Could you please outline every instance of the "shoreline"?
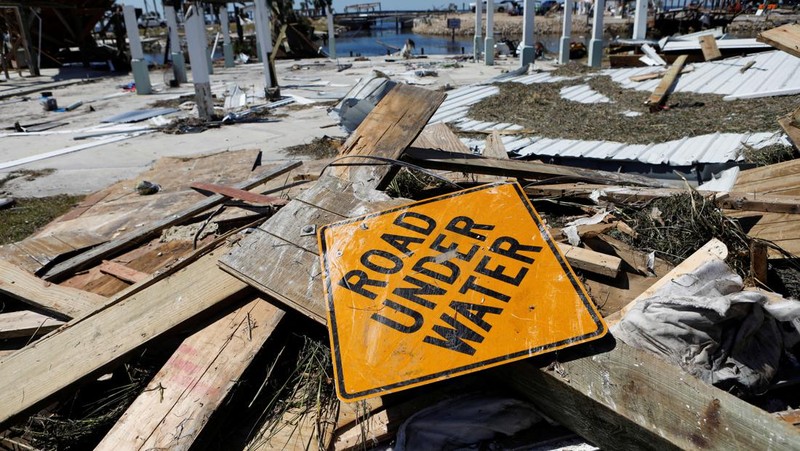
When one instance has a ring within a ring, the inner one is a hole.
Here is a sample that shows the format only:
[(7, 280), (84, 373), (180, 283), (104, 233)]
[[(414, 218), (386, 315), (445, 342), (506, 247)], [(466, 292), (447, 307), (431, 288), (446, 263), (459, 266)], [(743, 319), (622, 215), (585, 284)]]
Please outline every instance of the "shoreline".
[[(414, 25), (411, 31), (415, 34), (438, 36), (450, 36), (452, 32), (447, 26), (447, 18), (461, 18), (461, 28), (456, 31), (456, 35), (462, 37), (473, 36), (475, 31), (475, 13), (458, 13), (445, 16), (431, 16), (414, 19)], [(738, 16), (727, 28), (728, 33), (740, 35), (750, 34), (754, 37), (758, 32), (787, 23), (800, 21), (800, 14), (772, 14), (766, 16), (756, 16), (751, 14)], [(523, 17), (497, 13), (495, 17), (494, 30), (496, 36), (507, 37), (521, 36)], [(607, 14), (604, 18), (604, 37), (623, 37), (632, 35), (633, 23), (633, 17), (619, 18)], [(563, 17), (560, 13), (549, 16), (536, 16), (534, 30), (535, 35), (561, 35)], [(572, 22), (572, 36), (585, 35), (591, 34), (591, 16), (574, 14)], [(652, 30), (648, 26), (648, 37), (652, 36)], [(485, 18), (482, 32), (485, 36)], [(652, 16), (647, 20), (652, 23)]]

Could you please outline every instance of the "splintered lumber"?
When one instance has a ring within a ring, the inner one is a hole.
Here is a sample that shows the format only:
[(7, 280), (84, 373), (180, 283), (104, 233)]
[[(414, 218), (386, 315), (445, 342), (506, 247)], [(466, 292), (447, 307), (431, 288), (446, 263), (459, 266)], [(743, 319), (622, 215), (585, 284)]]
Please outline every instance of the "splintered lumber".
[(792, 142), (796, 147), (800, 148), (800, 107), (793, 112), (786, 116), (778, 119), (779, 124), (789, 137)]
[(208, 421), (210, 416), (222, 402), (284, 316), (284, 312), (258, 297), (184, 340), (171, 357), (95, 449), (112, 451), (154, 449), (184, 450), (189, 448)]
[(574, 268), (614, 278), (618, 275), (622, 261), (619, 257), (608, 255), (588, 249), (578, 247), (563, 243), (558, 243), (559, 247), (569, 263)]
[(61, 326), (64, 322), (32, 311), (18, 311), (16, 312), (0, 313), (0, 339), (27, 337), (32, 337), (45, 334)]
[(484, 150), (482, 156), (489, 158), (504, 159), (508, 159), (508, 155), (499, 133), (497, 130), (495, 130), (487, 137)]
[(588, 169), (575, 168), (530, 161), (486, 158), (478, 155), (459, 154), (428, 149), (408, 148), (405, 154), (412, 162), (426, 168), (511, 177), (534, 179), (545, 179), (555, 177), (568, 177), (600, 183), (619, 184), (626, 184), (659, 187), (663, 185), (660, 181), (647, 177)]
[(633, 348), (608, 336), (608, 338), (566, 351), (559, 351), (558, 360), (541, 369), (528, 360), (500, 366), (493, 370), (502, 386), (509, 386), (525, 396), (546, 416), (567, 427), (602, 449), (628, 450), (703, 449), (795, 449), (800, 441), (800, 432), (785, 421), (779, 421), (770, 414), (704, 382), (646, 351)]
[(411, 145), (413, 147), (435, 149), (458, 153), (472, 153), (471, 151), (446, 124), (439, 122), (426, 126), (423, 130)]
[(316, 231), (319, 227), (351, 217), (378, 211), (408, 203), (401, 199), (392, 200), (382, 192), (364, 190), (361, 184), (354, 184), (335, 177), (324, 175), (314, 185), (301, 194), (262, 225), (259, 232), (246, 236), (232, 252), (221, 257), (219, 263), (221, 268), (320, 323), (325, 325), (327, 308), (322, 292), (322, 276), (319, 269), (319, 254)]
[[(398, 84), (387, 93), (350, 136), (341, 147), (339, 158), (344, 158), (338, 163), (349, 165), (334, 167), (330, 174), (347, 180), (369, 182), (388, 180), (387, 175), (393, 172), (387, 162), (369, 158), (360, 158), (367, 156), (395, 159), (399, 158), (403, 151), (414, 141), (445, 98), (444, 93), (402, 84)], [(372, 185), (378, 188), (382, 185)]]
[(698, 38), (705, 61), (711, 61), (723, 57), (717, 45), (716, 38), (712, 35), (703, 35)]
[(165, 272), (159, 279), (151, 279), (142, 283), (143, 288), (126, 291), (103, 308), (77, 319), (38, 341), (31, 344), (0, 361), (0, 380), (15, 382), (0, 387), (0, 428), (6, 429), (13, 420), (39, 406), (51, 396), (100, 372), (105, 367), (142, 345), (194, 317), (234, 297), (247, 288), (245, 284), (221, 271), (216, 266), (219, 255), (230, 248), (226, 246), (207, 253), (185, 265), (175, 265), (180, 269)]
[(796, 57), (800, 57), (800, 24), (786, 24), (785, 25), (761, 32), (756, 38), (757, 41), (771, 45)]
[[(47, 280), (58, 280), (77, 271), (91, 266), (100, 261), (114, 256), (130, 247), (141, 243), (151, 238), (165, 229), (181, 223), (195, 215), (224, 202), (227, 198), (221, 195), (214, 195), (184, 210), (146, 227), (101, 245), (54, 266), (44, 273), (43, 277)], [(235, 188), (245, 190), (252, 189), (301, 165), (300, 160), (283, 164), (275, 169), (271, 168), (235, 186)]]
[(668, 70), (664, 77), (649, 98), (646, 103), (655, 107), (663, 105), (682, 69), (688, 57), (687, 55), (680, 55)]
[(137, 283), (148, 278), (149, 274), (142, 272), (112, 261), (104, 260), (98, 268), (101, 273), (110, 275), (129, 283)]
[(214, 194), (218, 194), (232, 199), (236, 199), (250, 203), (264, 205), (285, 205), (289, 200), (273, 196), (269, 196), (231, 187), (216, 184), (200, 182), (195, 182), (190, 185), (191, 188), (205, 195)]
[(88, 292), (72, 288), (60, 286), (40, 279), (31, 274), (0, 259), (0, 292), (43, 311), (62, 319), (71, 319), (92, 311), (108, 302), (105, 297)]
[(659, 290), (681, 276), (694, 271), (707, 262), (716, 259), (723, 260), (727, 257), (728, 251), (726, 246), (719, 239), (714, 238), (692, 254), (663, 277), (657, 281), (627, 305), (612, 315), (606, 317), (607, 324), (611, 327), (615, 325), (640, 301), (651, 297)]

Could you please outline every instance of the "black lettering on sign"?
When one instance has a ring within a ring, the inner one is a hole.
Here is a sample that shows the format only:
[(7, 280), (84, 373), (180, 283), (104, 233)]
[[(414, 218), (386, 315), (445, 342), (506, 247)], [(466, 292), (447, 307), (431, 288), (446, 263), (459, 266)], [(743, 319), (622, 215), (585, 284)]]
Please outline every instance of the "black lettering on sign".
[(522, 267), (514, 277), (505, 274), (506, 267), (498, 264), (493, 270), (487, 266), (491, 259), (489, 256), (484, 256), (475, 269), (476, 272), (513, 285), (518, 286), (528, 272), (528, 268)]
[(410, 244), (416, 244), (424, 242), (424, 238), (411, 237), (399, 235), (385, 233), (381, 235), (381, 239), (402, 253), (407, 255), (411, 255), (413, 253), (409, 247)]
[(392, 294), (433, 310), (436, 304), (436, 303), (419, 296), (440, 296), (446, 293), (445, 289), (436, 286), (417, 279), (411, 276), (405, 276), (403, 280), (416, 286), (416, 288), (413, 287), (403, 288), (398, 287), (393, 290)]
[(531, 257), (519, 254), (519, 251), (528, 252), (540, 252), (542, 248), (541, 246), (536, 246), (522, 245), (515, 238), (503, 236), (496, 239), (490, 247), (490, 251), (497, 254), (509, 257), (522, 262), (530, 264), (535, 260)]
[(398, 216), (393, 223), (396, 225), (421, 234), (427, 236), (436, 228), (436, 221), (428, 216), (411, 211), (407, 211)]
[(479, 224), (470, 218), (465, 216), (459, 216), (452, 219), (445, 228), (446, 230), (481, 241), (485, 241), (486, 236), (472, 231), (474, 230), (493, 230), (496, 226), (487, 224)]
[(493, 326), (482, 318), (487, 314), (500, 315), (504, 309), (485, 305), (458, 301), (451, 301), (449, 305), (456, 313), (465, 317), (482, 329), (487, 332), (489, 332)]
[(455, 251), (456, 258), (468, 262), (471, 260), (479, 249), (479, 245), (472, 245), (470, 249), (466, 254), (458, 251), (459, 243), (453, 242), (446, 246), (442, 244), (447, 235), (439, 234), (430, 247), (433, 250), (444, 253)]
[(464, 284), (459, 291), (462, 294), (464, 294), (471, 290), (490, 296), (496, 299), (504, 302), (508, 302), (511, 298), (509, 296), (486, 287), (484, 287), (475, 283), (477, 277), (471, 275)]
[[(419, 259), (416, 263), (413, 268), (414, 271), (445, 283), (450, 284), (454, 283), (460, 274), (460, 270), (458, 266), (452, 262), (449, 261), (437, 262), (435, 256), (427, 256)], [(437, 271), (436, 264), (440, 267), (438, 273)]]
[(371, 314), (371, 319), (394, 329), (400, 332), (409, 334), (417, 331), (422, 327), (424, 320), (422, 314), (393, 301), (387, 299), (383, 301), (383, 305), (395, 310), (395, 311), (404, 315), (413, 321), (413, 323), (409, 325), (388, 318), (378, 313)]
[(447, 327), (442, 325), (433, 325), (433, 331), (441, 337), (425, 336), (423, 342), (472, 356), (477, 350), (464, 340), (480, 343), (484, 340), (484, 337), (460, 322), (455, 318), (445, 313), (441, 315), (441, 319), (451, 327)]
[(351, 270), (339, 281), (339, 285), (361, 295), (373, 300), (377, 297), (377, 294), (364, 288), (365, 286), (384, 287), (388, 286), (386, 281), (370, 279), (366, 272), (359, 270)]
[[(365, 252), (361, 257), (360, 261), (364, 266), (373, 271), (383, 274), (393, 274), (398, 272), (403, 268), (403, 263), (400, 258), (388, 252), (377, 249), (373, 249)], [(376, 256), (384, 260), (384, 263), (391, 263), (391, 266), (381, 266), (375, 262), (379, 260), (371, 257)]]

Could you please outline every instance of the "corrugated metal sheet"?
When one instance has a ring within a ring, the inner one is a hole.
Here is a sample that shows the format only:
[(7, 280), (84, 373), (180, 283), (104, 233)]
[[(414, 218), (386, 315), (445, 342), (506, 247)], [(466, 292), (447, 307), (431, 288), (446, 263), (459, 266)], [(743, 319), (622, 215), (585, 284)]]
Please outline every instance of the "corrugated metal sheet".
[(470, 85), (447, 92), (447, 96), (444, 102), (440, 106), (429, 122), (431, 124), (439, 122), (452, 122), (464, 117), (470, 106), (487, 97), (495, 95), (499, 92), (499, 88), (495, 86), (474, 85)]
[[(554, 156), (569, 158), (583, 158), (622, 161), (637, 161), (642, 163), (655, 165), (666, 164), (672, 166), (689, 166), (699, 163), (719, 163), (742, 160), (741, 152), (745, 145), (758, 148), (780, 142), (780, 134), (770, 133), (737, 134), (731, 133), (715, 133), (706, 135), (654, 144), (643, 145), (604, 141), (587, 141), (564, 139), (555, 139), (536, 137), (523, 138), (508, 136), (502, 139), (507, 151), (517, 154), (521, 157)], [(462, 140), (470, 147), (482, 150), (484, 143), (479, 140)]]
[[(780, 95), (792, 95), (800, 93), (800, 58), (778, 50), (749, 56), (732, 58), (712, 62), (696, 63), (694, 71), (680, 75), (674, 91), (718, 94), (727, 96), (725, 100)], [(601, 72), (624, 87), (642, 91), (653, 91), (660, 81), (659, 79), (637, 82), (630, 81), (630, 77), (654, 72), (654, 68), (640, 68), (608, 69)], [(739, 70), (752, 60), (756, 63), (742, 74)]]
[(576, 102), (585, 104), (600, 103), (608, 103), (612, 101), (609, 98), (592, 89), (589, 85), (582, 84), (578, 85), (565, 87), (560, 90), (560, 96), (565, 99)]
[[(772, 49), (772, 46), (757, 41), (753, 38), (748, 38), (744, 39), (716, 39), (717, 46), (721, 50), (757, 49)], [(702, 50), (699, 41), (683, 40), (668, 40), (661, 49), (664, 52), (679, 52), (693, 50)]]

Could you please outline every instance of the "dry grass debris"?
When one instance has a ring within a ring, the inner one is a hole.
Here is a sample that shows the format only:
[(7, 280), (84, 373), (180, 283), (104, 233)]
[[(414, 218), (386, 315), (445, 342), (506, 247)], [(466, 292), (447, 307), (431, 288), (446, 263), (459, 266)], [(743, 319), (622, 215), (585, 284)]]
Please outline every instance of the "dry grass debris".
[[(669, 98), (666, 110), (653, 114), (644, 103), (649, 93), (623, 88), (607, 76), (600, 75), (553, 83), (526, 85), (511, 83), (499, 83), (500, 93), (485, 99), (472, 107), (468, 114), (470, 118), (482, 121), (508, 122), (520, 125), (537, 136), (581, 140), (603, 140), (636, 144), (658, 143), (717, 132), (741, 133), (746, 132), (774, 132), (778, 130), (777, 119), (796, 107), (800, 96), (788, 96), (730, 101), (724, 101), (721, 95), (675, 92)], [(585, 83), (611, 99), (612, 103), (584, 104), (562, 99), (559, 93), (562, 88)], [(625, 111), (642, 113), (634, 117), (624, 116)], [(567, 66), (565, 75), (574, 75)]]

